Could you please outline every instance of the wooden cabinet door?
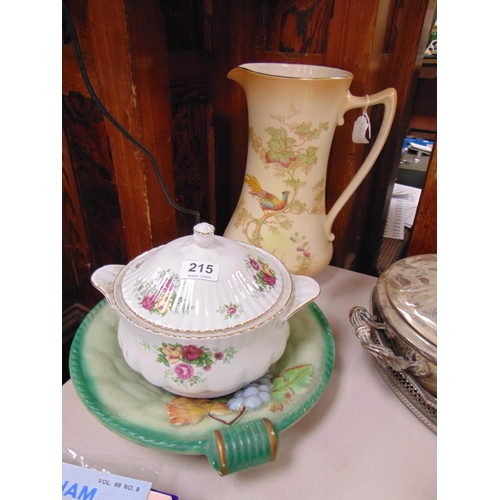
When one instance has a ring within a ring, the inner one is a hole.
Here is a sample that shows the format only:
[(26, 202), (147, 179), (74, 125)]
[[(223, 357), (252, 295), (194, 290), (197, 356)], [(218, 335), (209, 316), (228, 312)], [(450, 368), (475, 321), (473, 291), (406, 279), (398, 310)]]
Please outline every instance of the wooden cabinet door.
[[(62, 108), (63, 154), (63, 309), (80, 302), (91, 308), (100, 298), (90, 286), (90, 274), (98, 267), (109, 263), (124, 264), (137, 255), (178, 236), (176, 212), (166, 201), (149, 159), (106, 119), (89, 95), (76, 60), (74, 48), (67, 26), (63, 25), (63, 104)], [(76, 28), (90, 80), (99, 99), (120, 124), (152, 153), (156, 159), (166, 186), (174, 186), (171, 142), (171, 128), (166, 42), (159, 1), (145, 0), (138, 10), (137, 2), (118, 0), (103, 2), (96, 0), (70, 0), (67, 5)]]

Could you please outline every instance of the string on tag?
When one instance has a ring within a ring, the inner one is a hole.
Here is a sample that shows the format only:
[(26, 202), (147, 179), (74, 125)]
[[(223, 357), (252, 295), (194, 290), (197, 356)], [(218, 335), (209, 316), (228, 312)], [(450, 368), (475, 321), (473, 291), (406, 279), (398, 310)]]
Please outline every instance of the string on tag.
[[(369, 117), (367, 111), (369, 104), (369, 95), (366, 95), (366, 103), (363, 109), (362, 116), (358, 117), (354, 125), (352, 136), (353, 143), (367, 144), (371, 138), (371, 126)], [(367, 140), (366, 136), (368, 132), (368, 138)]]
[(369, 104), (369, 95), (366, 95), (366, 103), (363, 109), (363, 115), (365, 118), (368, 125), (368, 139), (371, 139), (371, 125), (369, 117), (367, 113), (367, 111)]

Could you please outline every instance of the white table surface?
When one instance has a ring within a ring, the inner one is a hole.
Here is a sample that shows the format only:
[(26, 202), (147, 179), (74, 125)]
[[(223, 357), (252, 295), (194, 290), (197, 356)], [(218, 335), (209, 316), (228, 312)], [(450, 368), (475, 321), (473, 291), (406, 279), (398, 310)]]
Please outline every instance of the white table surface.
[[(152, 487), (176, 494), (183, 500), (224, 499), (270, 499), (274, 500), (307, 498), (322, 499), (380, 499), (429, 500), (437, 497), (437, 435), (409, 411), (391, 390), (378, 372), (371, 356), (360, 344), (349, 321), (348, 312), (354, 306), (369, 307), (370, 295), (377, 278), (329, 266), (315, 278), (321, 286), (321, 295), (316, 301), (330, 323), (336, 346), (335, 364), (330, 381), (321, 398), (305, 417), (280, 435), (280, 442), (276, 461), (222, 477), (212, 468), (206, 457), (176, 454), (150, 449), (124, 439), (110, 431), (94, 418), (80, 402), (70, 380), (62, 387), (62, 449), (72, 449), (82, 456), (98, 458), (105, 455), (138, 470), (142, 460), (152, 460), (159, 472)], [(121, 475), (124, 469), (111, 471)]]

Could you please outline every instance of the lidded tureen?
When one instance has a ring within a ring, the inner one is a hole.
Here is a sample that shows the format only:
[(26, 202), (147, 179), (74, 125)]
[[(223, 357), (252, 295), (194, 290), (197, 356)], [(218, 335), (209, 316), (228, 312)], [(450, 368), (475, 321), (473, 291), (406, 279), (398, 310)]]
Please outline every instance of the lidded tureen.
[(213, 225), (201, 223), (195, 226), (193, 234), (148, 251), (134, 259), (127, 266), (113, 265), (101, 267), (92, 276), (92, 283), (105, 294), (108, 303), (119, 313), (118, 340), (126, 362), (153, 384), (176, 394), (192, 397), (217, 397), (228, 394), (264, 375), (271, 365), (279, 359), (284, 352), (289, 333), (288, 318), (319, 295), (319, 286), (312, 278), (291, 275), (277, 258), (262, 249), (215, 235)]

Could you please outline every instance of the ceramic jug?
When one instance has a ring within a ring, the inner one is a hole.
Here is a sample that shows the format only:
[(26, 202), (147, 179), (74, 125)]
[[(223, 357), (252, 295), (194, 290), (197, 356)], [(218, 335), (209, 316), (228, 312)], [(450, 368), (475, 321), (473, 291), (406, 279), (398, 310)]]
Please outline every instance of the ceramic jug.
[[(252, 244), (273, 254), (282, 261), (290, 273), (314, 276), (330, 263), (333, 253), (333, 236), (331, 229), (334, 219), (371, 169), (387, 139), (394, 116), (396, 103), (396, 90), (391, 88), (365, 97), (355, 97), (348, 91), (354, 76), (350, 72), (330, 67), (295, 64), (265, 63), (249, 63), (229, 71), (228, 78), (237, 82), (243, 87), (247, 101), (249, 125), (249, 140), (244, 183), (237, 206), (224, 233), (225, 237)], [(366, 117), (366, 106), (384, 104), (384, 116), (379, 133), (365, 160), (346, 188), (326, 215), (325, 210), (325, 190), (328, 160), (336, 126), (343, 124), (345, 111), (360, 107), (360, 115)]]

